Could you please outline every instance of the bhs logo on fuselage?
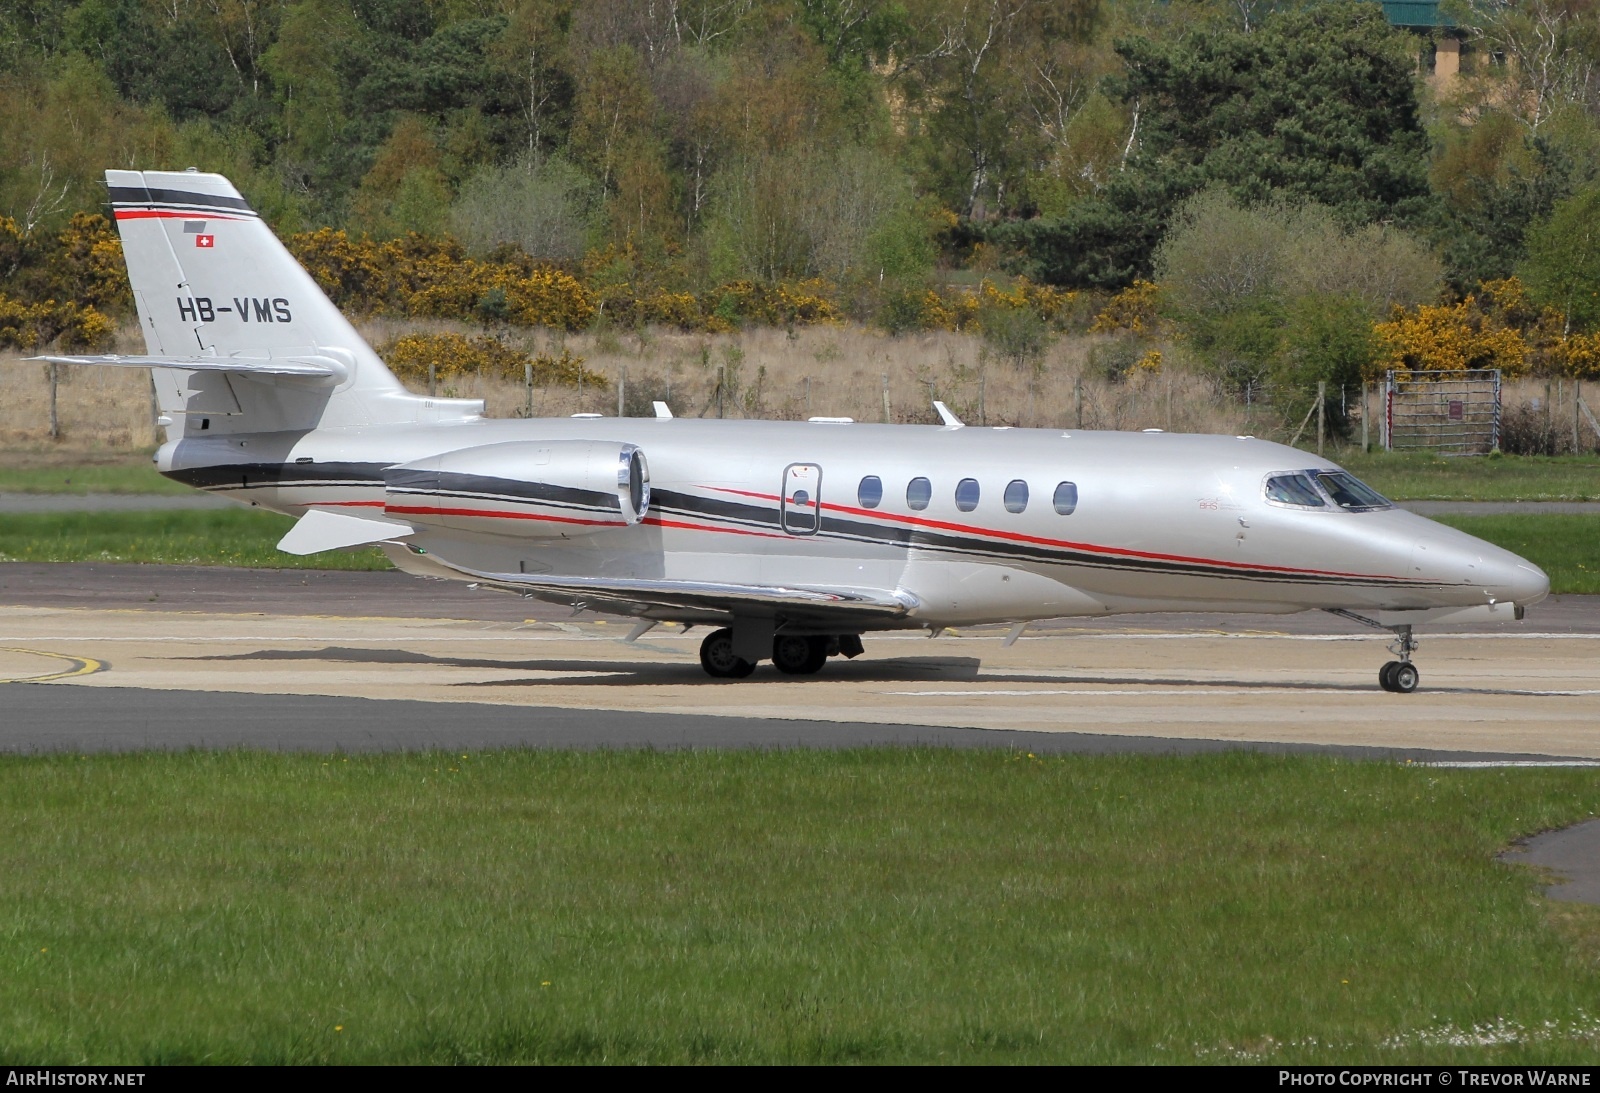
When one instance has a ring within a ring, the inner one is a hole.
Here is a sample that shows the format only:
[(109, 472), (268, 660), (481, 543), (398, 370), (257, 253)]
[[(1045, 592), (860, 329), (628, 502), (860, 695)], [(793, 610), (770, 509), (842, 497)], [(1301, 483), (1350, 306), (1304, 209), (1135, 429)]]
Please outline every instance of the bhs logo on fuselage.
[(289, 323), (292, 319), (289, 303), (285, 298), (231, 298), (231, 306), (214, 306), (212, 299), (205, 297), (186, 299), (179, 297), (178, 304), (180, 319), (195, 322), (210, 323), (220, 314), (234, 314), (243, 322), (266, 322)]

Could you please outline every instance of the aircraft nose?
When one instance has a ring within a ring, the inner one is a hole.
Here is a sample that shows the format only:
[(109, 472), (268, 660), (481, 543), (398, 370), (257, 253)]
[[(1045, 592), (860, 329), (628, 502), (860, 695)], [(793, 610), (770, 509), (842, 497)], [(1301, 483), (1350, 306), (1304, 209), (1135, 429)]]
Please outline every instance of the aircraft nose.
[(1549, 578), (1541, 568), (1514, 554), (1502, 550), (1484, 551), (1480, 564), (1484, 589), (1498, 602), (1510, 602), (1520, 606), (1526, 606), (1540, 601), (1548, 595), (1550, 586)]
[(1519, 559), (1514, 569), (1504, 583), (1507, 590), (1505, 598), (1523, 607), (1543, 599), (1549, 594), (1550, 584), (1548, 576), (1538, 567), (1530, 563)]

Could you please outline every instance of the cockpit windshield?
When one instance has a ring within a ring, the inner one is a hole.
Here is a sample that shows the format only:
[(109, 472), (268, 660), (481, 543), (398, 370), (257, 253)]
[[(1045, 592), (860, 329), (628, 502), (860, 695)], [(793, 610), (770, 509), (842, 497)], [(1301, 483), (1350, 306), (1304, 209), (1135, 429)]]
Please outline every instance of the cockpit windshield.
[(1326, 509), (1330, 500), (1339, 509), (1356, 512), (1391, 508), (1392, 503), (1356, 478), (1343, 471), (1308, 470), (1300, 472), (1288, 472), (1267, 477), (1264, 489), (1266, 500), (1282, 505), (1305, 508)]
[(1307, 475), (1303, 474), (1286, 474), (1267, 478), (1265, 492), (1267, 500), (1293, 506), (1313, 508), (1325, 507), (1325, 502)]
[(1393, 507), (1390, 501), (1348, 473), (1341, 472), (1318, 472), (1315, 477), (1335, 504), (1348, 511), (1361, 511)]

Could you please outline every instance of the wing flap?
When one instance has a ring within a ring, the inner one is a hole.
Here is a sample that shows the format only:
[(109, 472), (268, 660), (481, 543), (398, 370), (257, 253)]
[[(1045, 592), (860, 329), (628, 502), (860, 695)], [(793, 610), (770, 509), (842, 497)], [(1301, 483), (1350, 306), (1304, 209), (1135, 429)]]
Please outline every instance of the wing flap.
[(428, 554), (431, 564), (484, 586), (566, 604), (635, 615), (656, 611), (688, 611), (707, 615), (778, 614), (817, 619), (858, 620), (887, 619), (907, 616), (921, 605), (915, 596), (902, 589), (842, 588), (828, 589), (742, 584), (661, 578), (584, 577), (476, 571)]

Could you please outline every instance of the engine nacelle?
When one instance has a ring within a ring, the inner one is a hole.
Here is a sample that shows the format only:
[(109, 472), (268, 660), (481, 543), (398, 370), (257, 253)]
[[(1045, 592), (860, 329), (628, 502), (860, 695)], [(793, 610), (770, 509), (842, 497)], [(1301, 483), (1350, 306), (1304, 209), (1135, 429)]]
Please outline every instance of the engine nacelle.
[(648, 467), (643, 454), (635, 445), (609, 441), (561, 440), (508, 442), (455, 450), (386, 470), (385, 513), (412, 525), (523, 538), (573, 538), (639, 523), (648, 512), (650, 497)]

